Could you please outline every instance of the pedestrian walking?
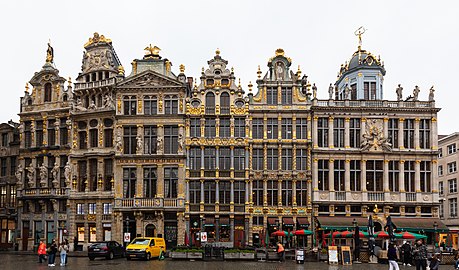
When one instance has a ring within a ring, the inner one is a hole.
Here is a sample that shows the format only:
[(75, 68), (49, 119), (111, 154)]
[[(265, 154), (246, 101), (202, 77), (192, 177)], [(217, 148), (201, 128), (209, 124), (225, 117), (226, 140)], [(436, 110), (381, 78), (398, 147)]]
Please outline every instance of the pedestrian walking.
[(65, 265), (67, 264), (68, 260), (68, 254), (70, 250), (70, 245), (68, 239), (64, 239), (64, 241), (68, 248), (65, 259)]
[(389, 270), (399, 270), (399, 267), (397, 261), (397, 250), (394, 244), (394, 243), (391, 242), (389, 245), (388, 249), (388, 253), (387, 253), (389, 265)]
[(412, 255), (411, 257), (412, 250), (411, 245), (406, 241), (405, 240), (401, 248), (402, 253), (402, 257), (403, 265), (411, 266), (412, 260)]
[(43, 263), (41, 262), (46, 261), (46, 246), (43, 241), (40, 241), (40, 243), (38, 249), (39, 263)]
[(429, 266), (430, 270), (437, 270), (439, 269), (440, 261), (439, 254), (434, 254), (432, 258), (431, 257)]
[(69, 248), (65, 241), (63, 241), (59, 247), (60, 257), (60, 266), (65, 266), (67, 263), (67, 253), (69, 250)]
[(47, 251), (48, 251), (48, 266), (55, 266), (55, 257), (58, 250), (58, 248), (55, 240), (53, 238), (53, 240), (50, 246)]
[(283, 246), (280, 242), (277, 242), (277, 252), (280, 263), (281, 262), (285, 261), (284, 260), (284, 254), (285, 250)]
[(459, 269), (459, 253), (456, 253), (454, 259), (455, 268), (456, 270)]
[(413, 249), (413, 254), (416, 267), (416, 270), (426, 270), (427, 264), (427, 249), (425, 245), (423, 243), (421, 239), (418, 239)]

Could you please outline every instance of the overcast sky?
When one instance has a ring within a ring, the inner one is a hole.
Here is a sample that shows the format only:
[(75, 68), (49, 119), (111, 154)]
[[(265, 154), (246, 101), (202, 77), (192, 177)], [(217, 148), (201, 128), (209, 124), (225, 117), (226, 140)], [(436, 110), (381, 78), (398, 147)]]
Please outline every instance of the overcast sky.
[(421, 88), (420, 100), (427, 100), (429, 88), (434, 84), (436, 105), (441, 108), (438, 124), (440, 134), (448, 134), (459, 130), (459, 91), (457, 84), (459, 73), (459, 1), (449, 1), (266, 1), (231, 0), (225, 1), (81, 1), (27, 1), (15, 0), (0, 2), (1, 61), (0, 72), (2, 96), (0, 100), (0, 123), (12, 119), (18, 122), (19, 98), (23, 95), (25, 83), (45, 64), (47, 43), (50, 38), (55, 54), (54, 61), (62, 77), (75, 79), (80, 70), (84, 43), (96, 32), (110, 38), (127, 74), (131, 72), (131, 61), (144, 55), (143, 49), (149, 44), (156, 45), (162, 49), (161, 54), (173, 63), (173, 71), (177, 74), (179, 65), (183, 63), (186, 67), (186, 76), (199, 77), (201, 69), (215, 54), (216, 48), (220, 48), (222, 57), (229, 62), (246, 91), (249, 81), (255, 82), (258, 64), (265, 73), (268, 59), (274, 55), (275, 48), (284, 48), (286, 56), (291, 57), (294, 72), (299, 64), (303, 73), (309, 76), (309, 80), (318, 86), (318, 98), (328, 98), (328, 83), (334, 83), (341, 64), (350, 59), (358, 44), (354, 31), (360, 26), (364, 26), (367, 30), (363, 37), (363, 48), (382, 58), (387, 71), (384, 84), (384, 99), (395, 100), (395, 89), (400, 82), (404, 88), (404, 96), (411, 94), (415, 84)]

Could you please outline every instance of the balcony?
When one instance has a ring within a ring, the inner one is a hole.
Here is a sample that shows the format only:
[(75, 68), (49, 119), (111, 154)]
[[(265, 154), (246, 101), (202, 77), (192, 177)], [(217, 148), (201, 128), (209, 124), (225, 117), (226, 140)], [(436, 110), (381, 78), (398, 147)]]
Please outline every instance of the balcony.
[(381, 202), (385, 201), (384, 194), (384, 192), (368, 192), (368, 201), (375, 202)]
[(338, 191), (340, 192), (336, 191), (338, 192), (335, 192), (335, 200), (338, 201), (345, 201), (346, 199), (346, 192)]
[(115, 201), (115, 208), (119, 208), (124, 209), (128, 208), (145, 209), (152, 209), (175, 208), (184, 208), (184, 199), (156, 198), (116, 198)]
[(407, 192), (406, 195), (406, 201), (409, 202), (416, 202), (416, 193), (414, 192)]
[(75, 90), (81, 90), (95, 88), (105, 86), (110, 86), (115, 84), (116, 82), (116, 78), (114, 77), (99, 81), (80, 83), (76, 83), (74, 84)]
[(68, 196), (69, 194), (69, 189), (65, 188), (32, 188), (30, 189), (18, 190), (18, 197), (37, 197), (64, 196)]

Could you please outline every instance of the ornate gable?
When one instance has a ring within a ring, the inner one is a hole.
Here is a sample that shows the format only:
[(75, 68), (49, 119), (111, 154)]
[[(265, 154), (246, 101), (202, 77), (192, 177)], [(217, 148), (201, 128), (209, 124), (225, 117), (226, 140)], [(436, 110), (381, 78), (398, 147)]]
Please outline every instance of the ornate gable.
[(151, 70), (147, 70), (143, 72), (132, 76), (126, 79), (118, 84), (118, 88), (145, 88), (152, 87), (150, 88), (175, 87), (182, 87), (185, 85), (178, 80), (174, 80), (169, 77), (167, 77), (156, 72)]

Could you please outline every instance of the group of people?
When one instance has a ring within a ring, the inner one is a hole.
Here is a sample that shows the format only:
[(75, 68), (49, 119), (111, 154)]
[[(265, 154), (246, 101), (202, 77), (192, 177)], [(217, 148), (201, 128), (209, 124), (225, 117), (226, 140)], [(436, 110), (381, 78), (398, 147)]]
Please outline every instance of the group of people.
[(57, 244), (55, 239), (53, 239), (51, 244), (50, 244), (48, 248), (47, 248), (45, 243), (41, 240), (38, 249), (39, 264), (46, 260), (46, 256), (47, 256), (48, 262), (48, 266), (52, 267), (55, 266), (55, 261), (56, 255), (59, 251), (60, 257), (60, 266), (64, 266), (67, 265), (67, 254), (69, 251), (69, 244), (67, 239), (65, 239), (59, 245)]
[(414, 262), (417, 270), (426, 270), (428, 262), (430, 270), (438, 270), (440, 263), (440, 253), (435, 252), (431, 258), (428, 258), (428, 254), (426, 246), (421, 239), (416, 241), (415, 246), (411, 246), (407, 241), (400, 247), (400, 254), (398, 249), (393, 242), (389, 244), (388, 251), (389, 270), (400, 270), (397, 262), (399, 253), (402, 260), (404, 266), (410, 266)]

